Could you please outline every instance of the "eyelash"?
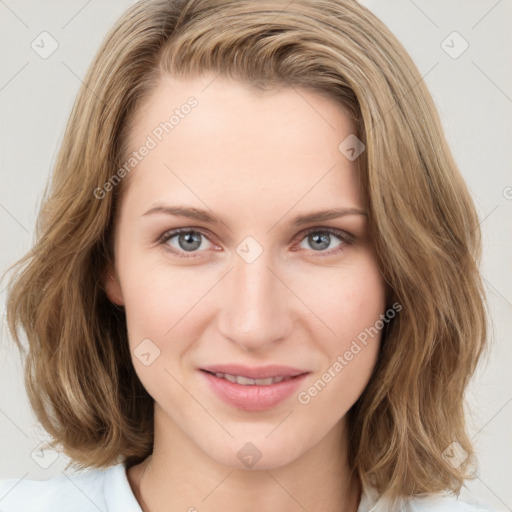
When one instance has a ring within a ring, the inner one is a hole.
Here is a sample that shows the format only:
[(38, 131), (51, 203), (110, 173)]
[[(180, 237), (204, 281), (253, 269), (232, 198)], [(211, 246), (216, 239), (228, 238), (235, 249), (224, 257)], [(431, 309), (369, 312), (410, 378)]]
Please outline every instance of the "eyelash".
[[(318, 233), (322, 234), (327, 233), (334, 236), (339, 239), (341, 243), (336, 248), (325, 251), (318, 251), (310, 250), (313, 252), (317, 252), (319, 257), (325, 257), (334, 255), (343, 251), (346, 245), (351, 245), (354, 237), (343, 231), (332, 228), (322, 228), (314, 227), (300, 233), (298, 236), (300, 242), (312, 233)], [(179, 228), (174, 230), (168, 231), (162, 234), (157, 241), (160, 245), (164, 246), (165, 249), (178, 257), (187, 258), (192, 258), (201, 257), (197, 254), (204, 251), (192, 251), (186, 256), (183, 254), (187, 251), (177, 251), (166, 243), (167, 242), (176, 236), (182, 233), (199, 233), (212, 243), (205, 232), (200, 229), (190, 228)]]

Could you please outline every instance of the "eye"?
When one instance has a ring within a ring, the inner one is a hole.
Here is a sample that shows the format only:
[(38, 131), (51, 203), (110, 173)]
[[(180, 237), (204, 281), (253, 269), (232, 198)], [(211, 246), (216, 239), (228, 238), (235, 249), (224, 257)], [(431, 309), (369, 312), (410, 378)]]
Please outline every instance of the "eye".
[[(206, 235), (199, 231), (188, 228), (182, 228), (165, 233), (159, 240), (160, 243), (165, 245), (167, 249), (178, 256), (185, 257), (195, 257), (195, 252), (200, 252), (206, 249), (210, 249), (213, 245), (206, 236)], [(191, 254), (183, 254), (185, 253), (193, 253)]]
[(304, 234), (299, 247), (306, 249), (311, 249), (316, 252), (331, 254), (344, 250), (345, 246), (351, 243), (351, 237), (346, 233), (342, 231), (330, 228), (313, 228)]

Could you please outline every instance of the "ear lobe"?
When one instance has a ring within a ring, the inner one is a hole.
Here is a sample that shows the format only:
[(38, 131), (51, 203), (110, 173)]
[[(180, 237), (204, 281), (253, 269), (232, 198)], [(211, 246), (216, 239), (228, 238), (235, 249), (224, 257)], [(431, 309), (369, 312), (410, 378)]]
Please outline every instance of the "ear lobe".
[(109, 264), (104, 274), (103, 282), (106, 293), (110, 301), (116, 305), (123, 306), (124, 304), (123, 296), (120, 284), (119, 279), (111, 264)]

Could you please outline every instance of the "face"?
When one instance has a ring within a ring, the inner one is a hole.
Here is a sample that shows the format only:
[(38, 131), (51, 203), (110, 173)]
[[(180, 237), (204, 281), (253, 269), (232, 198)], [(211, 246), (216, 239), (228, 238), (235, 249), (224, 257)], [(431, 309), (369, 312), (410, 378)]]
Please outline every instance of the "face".
[[(333, 100), (311, 91), (283, 88), (264, 93), (253, 92), (238, 83), (210, 76), (188, 80), (164, 79), (134, 117), (129, 141), (131, 150), (146, 153), (125, 179), (115, 234), (115, 261), (105, 287), (111, 300), (125, 307), (133, 365), (143, 385), (155, 401), (155, 422), (177, 429), (202, 453), (220, 463), (239, 468), (246, 464), (239, 455), (256, 448), (262, 455), (257, 468), (272, 468), (295, 460), (343, 426), (347, 412), (364, 390), (375, 364), (380, 342), (380, 332), (362, 342), (362, 332), (376, 324), (385, 310), (385, 289), (369, 234), (357, 168), (337, 147), (354, 129), (345, 110)], [(337, 210), (336, 216), (319, 213)]]

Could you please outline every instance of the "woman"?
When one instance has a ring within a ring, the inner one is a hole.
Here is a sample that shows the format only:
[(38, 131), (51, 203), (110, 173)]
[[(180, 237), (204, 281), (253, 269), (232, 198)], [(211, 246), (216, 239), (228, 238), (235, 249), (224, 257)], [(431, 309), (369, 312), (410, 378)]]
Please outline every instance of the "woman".
[(39, 420), (82, 473), (41, 482), (5, 480), (1, 485), (3, 510), (211, 510), (349, 511), (386, 510), (484, 510), (455, 499), (465, 479), (470, 478), (474, 457), (463, 414), (463, 393), (485, 346), (486, 326), (483, 291), (478, 269), (480, 253), (479, 224), (471, 198), (447, 146), (434, 105), (412, 61), (388, 29), (366, 9), (353, 1), (257, 1), (149, 0), (132, 6), (103, 43), (76, 101), (57, 160), (49, 194), (41, 212), (37, 245), (21, 262), (11, 287), (8, 306), (9, 327), (20, 347), (19, 326), (26, 332), (30, 345), (26, 367), (27, 391)]

